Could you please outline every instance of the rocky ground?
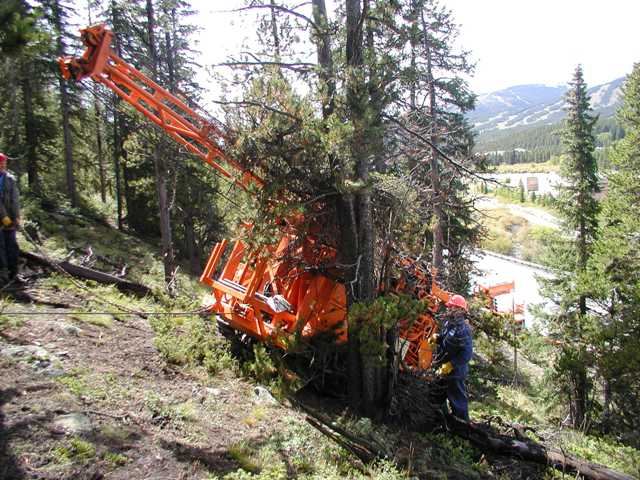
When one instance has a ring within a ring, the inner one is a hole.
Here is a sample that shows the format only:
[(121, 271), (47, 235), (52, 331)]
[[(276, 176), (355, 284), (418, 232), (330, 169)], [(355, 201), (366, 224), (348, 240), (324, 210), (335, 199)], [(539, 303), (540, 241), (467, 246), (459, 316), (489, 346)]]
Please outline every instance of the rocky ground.
[(231, 375), (203, 376), (168, 366), (153, 345), (154, 334), (146, 319), (132, 316), (125, 321), (92, 321), (91, 315), (81, 321), (68, 316), (69, 309), (42, 308), (31, 305), (4, 301), (2, 317), (6, 323), (0, 333), (0, 479), (129, 479), (148, 478), (161, 479), (202, 478), (234, 471), (241, 466), (232, 453), (234, 445), (263, 443), (271, 432), (283, 431), (289, 423), (304, 422), (298, 414), (279, 405), (268, 392)]

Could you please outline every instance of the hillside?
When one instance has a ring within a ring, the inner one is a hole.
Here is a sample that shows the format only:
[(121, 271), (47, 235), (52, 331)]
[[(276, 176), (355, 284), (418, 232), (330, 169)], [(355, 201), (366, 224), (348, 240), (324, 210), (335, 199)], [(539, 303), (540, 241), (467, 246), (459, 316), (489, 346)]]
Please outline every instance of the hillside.
[[(564, 118), (564, 105), (563, 96), (567, 90), (566, 86), (551, 87), (543, 85), (521, 85), (478, 96), (476, 109), (467, 116), (481, 135), (494, 130), (506, 130), (521, 127), (530, 127), (556, 124)], [(588, 93), (591, 98), (591, 103), (594, 113), (603, 118), (611, 117), (621, 102), (621, 88), (626, 78), (622, 77), (607, 83), (589, 88)]]
[[(0, 395), (0, 479), (132, 479), (149, 478), (184, 479), (247, 478), (262, 471), (267, 478), (287, 478), (302, 472), (310, 478), (365, 478), (392, 469), (387, 463), (364, 468), (306, 422), (304, 414), (291, 407), (286, 399), (276, 400), (259, 382), (260, 362), (241, 365), (230, 353), (228, 342), (220, 335), (211, 319), (200, 316), (198, 301), (205, 292), (190, 277), (179, 277), (180, 297), (171, 300), (158, 291), (161, 267), (155, 248), (110, 227), (68, 210), (46, 213), (28, 208), (28, 216), (50, 226), (39, 230), (39, 242), (31, 244), (25, 231), (21, 236), (22, 247), (54, 259), (64, 257), (81, 264), (90, 249), (95, 260), (107, 258), (127, 266), (127, 278), (152, 286), (156, 292), (152, 297), (140, 298), (124, 295), (113, 288), (82, 281), (61, 272), (51, 273), (31, 264), (22, 265), (24, 284), (8, 286), (2, 293), (2, 314), (0, 318), (0, 367), (4, 375)], [(106, 265), (99, 260), (91, 266), (104, 269)]]
[[(427, 478), (542, 478), (546, 469), (530, 463), (482, 453), (467, 442), (446, 433), (410, 434), (341, 415), (341, 402), (280, 381), (278, 355), (259, 348), (243, 361), (231, 354), (231, 345), (217, 331), (212, 319), (198, 315), (197, 300), (205, 292), (186, 276), (179, 277), (180, 296), (170, 300), (158, 290), (160, 266), (156, 249), (107, 225), (70, 211), (43, 212), (30, 203), (27, 214), (39, 222), (39, 242), (32, 244), (33, 231), (21, 235), (22, 248), (81, 263), (90, 249), (96, 259), (109, 258), (130, 267), (126, 278), (153, 286), (156, 294), (141, 299), (120, 293), (114, 288), (81, 281), (62, 273), (52, 273), (29, 264), (23, 266), (24, 285), (11, 286), (3, 291), (0, 321), (0, 360), (5, 386), (0, 395), (0, 477), (8, 479), (88, 479), (169, 478), (196, 479), (374, 478), (378, 479)], [(553, 403), (546, 404), (541, 389), (541, 368), (520, 356), (519, 385), (511, 385), (514, 374), (508, 359), (509, 346), (476, 332), (478, 354), (472, 365), (470, 384), (472, 418), (477, 419), (498, 415), (505, 421), (535, 423), (539, 432), (554, 432), (554, 443), (603, 463), (636, 473), (639, 451), (557, 429)], [(292, 405), (289, 398), (301, 400), (342, 423), (348, 429), (383, 446), (393, 460), (366, 465), (308, 424), (305, 413)], [(525, 335), (521, 354), (532, 353), (541, 366), (545, 346), (533, 335)], [(127, 244), (127, 251), (113, 246)], [(93, 268), (106, 268), (99, 261)]]
[[(545, 162), (562, 153), (559, 131), (565, 114), (563, 97), (568, 87), (550, 87), (542, 85), (522, 85), (478, 96), (476, 110), (468, 114), (468, 118), (473, 124), (477, 134), (475, 151), (486, 155), (490, 164), (509, 164), (529, 162)], [(600, 165), (606, 165), (608, 157), (608, 150), (612, 143), (624, 136), (624, 131), (617, 123), (614, 116), (616, 109), (620, 106), (622, 87), (625, 78), (620, 78), (611, 82), (588, 89), (593, 113), (599, 117), (594, 129), (596, 137), (596, 154)]]

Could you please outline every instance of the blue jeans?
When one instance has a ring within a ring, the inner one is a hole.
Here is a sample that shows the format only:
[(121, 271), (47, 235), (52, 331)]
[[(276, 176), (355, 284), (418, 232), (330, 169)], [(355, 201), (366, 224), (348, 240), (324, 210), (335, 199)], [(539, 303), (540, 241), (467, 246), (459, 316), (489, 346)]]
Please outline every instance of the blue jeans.
[(447, 396), (453, 415), (466, 421), (469, 422), (468, 403), (465, 382), (468, 371), (468, 367), (465, 365), (462, 367), (457, 367), (447, 379)]

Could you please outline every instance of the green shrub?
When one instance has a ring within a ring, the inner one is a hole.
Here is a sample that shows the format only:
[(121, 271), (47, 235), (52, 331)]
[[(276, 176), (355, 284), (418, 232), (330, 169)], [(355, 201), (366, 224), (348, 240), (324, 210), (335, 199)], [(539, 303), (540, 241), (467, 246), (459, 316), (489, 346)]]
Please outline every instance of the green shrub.
[(108, 463), (111, 468), (114, 469), (127, 463), (129, 459), (124, 455), (120, 453), (108, 452), (104, 456), (104, 460)]
[(569, 431), (565, 436), (561, 444), (561, 446), (577, 456), (588, 461), (605, 465), (610, 468), (627, 474), (640, 479), (640, 451), (631, 447), (622, 444), (612, 439), (604, 437), (597, 437), (580, 433), (581, 432)]
[(216, 329), (209, 320), (198, 317), (177, 317), (169, 315), (159, 315), (152, 318), (150, 322), (156, 333), (154, 343), (167, 362), (180, 365), (204, 366), (210, 375), (215, 375), (225, 370), (238, 371), (237, 362), (233, 359), (226, 341), (217, 335)]
[(278, 373), (278, 369), (273, 358), (268, 350), (263, 343), (257, 343), (253, 345), (253, 358), (242, 366), (242, 369), (245, 374), (250, 376), (259, 383), (268, 384), (277, 378)]
[(535, 327), (521, 331), (519, 335), (519, 342), (520, 352), (531, 362), (537, 365), (544, 367), (548, 366), (553, 357), (553, 349), (539, 330)]
[(528, 230), (528, 234), (521, 239), (522, 249), (521, 257), (525, 260), (541, 264), (547, 264), (546, 254), (550, 246), (555, 240), (559, 234), (555, 229), (541, 226), (533, 226)]
[(68, 444), (59, 446), (52, 450), (55, 463), (87, 463), (96, 456), (96, 451), (95, 446), (89, 442), (76, 437), (73, 437)]

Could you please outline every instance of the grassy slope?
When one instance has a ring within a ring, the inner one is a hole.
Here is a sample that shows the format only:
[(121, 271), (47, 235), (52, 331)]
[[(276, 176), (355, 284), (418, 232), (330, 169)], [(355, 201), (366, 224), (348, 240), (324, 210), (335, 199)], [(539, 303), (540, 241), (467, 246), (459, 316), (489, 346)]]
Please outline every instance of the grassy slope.
[[(502, 421), (529, 425), (537, 433), (530, 435), (537, 440), (543, 439), (547, 444), (589, 461), (602, 464), (640, 479), (640, 451), (617, 442), (614, 437), (603, 437), (593, 434), (589, 435), (561, 426), (566, 414), (563, 405), (559, 404), (556, 393), (551, 389), (548, 379), (553, 370), (554, 359), (553, 348), (536, 332), (521, 332), (518, 337), (518, 372), (514, 371), (513, 348), (504, 342), (489, 338), (484, 333), (477, 331), (475, 341), (476, 349), (479, 355), (475, 362), (476, 377), (471, 381), (471, 388), (476, 394), (471, 403), (471, 416), (476, 419), (487, 418), (498, 424)], [(548, 472), (552, 476), (560, 478), (560, 473)]]
[(559, 171), (559, 162), (557, 158), (555, 158), (546, 162), (538, 163), (529, 163), (507, 164), (502, 164), (495, 166), (494, 173), (550, 173)]
[[(512, 478), (552, 474), (526, 464), (483, 458), (467, 442), (442, 434), (408, 434), (375, 427), (369, 422), (344, 419), (355, 432), (379, 438), (399, 461), (398, 467), (386, 462), (366, 467), (308, 425), (299, 411), (284, 405), (261, 405), (253, 398), (254, 383), (283, 387), (274, 377), (275, 365), (262, 349), (253, 362), (241, 365), (230, 355), (228, 343), (217, 333), (210, 319), (189, 315), (139, 317), (120, 310), (118, 306), (137, 311), (194, 311), (204, 291), (190, 276), (179, 276), (180, 298), (135, 299), (121, 294), (114, 289), (70, 279), (63, 275), (48, 275), (32, 281), (29, 286), (32, 297), (67, 302), (71, 307), (50, 313), (51, 307), (18, 303), (9, 296), (2, 297), (3, 311), (24, 311), (28, 316), (0, 316), (0, 349), (9, 344), (39, 344), (55, 356), (54, 363), (64, 374), (51, 379), (34, 367), (33, 358), (21, 359), (0, 358), (8, 387), (0, 396), (0, 406), (6, 418), (0, 417), (0, 436), (6, 438), (0, 449), (0, 473), (9, 468), (20, 469), (27, 478), (89, 478), (99, 472), (109, 478), (138, 478), (142, 475), (167, 475), (173, 478), (277, 479), (294, 478), (406, 478), (414, 474), (422, 478)], [(558, 409), (545, 395), (539, 379), (524, 376), (521, 386), (513, 387), (505, 381), (513, 377), (504, 354), (479, 333), (476, 344), (482, 355), (475, 363), (470, 381), (473, 417), (496, 414), (505, 419), (530, 422), (553, 434), (562, 445), (590, 458), (611, 465), (602, 452), (623, 452), (628, 457), (615, 459), (617, 467), (634, 474), (639, 452), (618, 448), (615, 444), (573, 434), (557, 434)], [(160, 293), (161, 266), (155, 250), (141, 241), (77, 216), (45, 213), (31, 205), (24, 216), (38, 223), (42, 245), (35, 247), (21, 237), (20, 245), (64, 259), (75, 248), (74, 262), (87, 255), (81, 251), (90, 245), (94, 254), (129, 266), (127, 278), (151, 285)], [(83, 411), (91, 420), (95, 431), (88, 435), (61, 435), (51, 429), (57, 414)], [(61, 322), (81, 329), (78, 335), (60, 332)], [(111, 266), (98, 262), (94, 267), (107, 270)], [(84, 315), (78, 312), (103, 312), (99, 315)]]

